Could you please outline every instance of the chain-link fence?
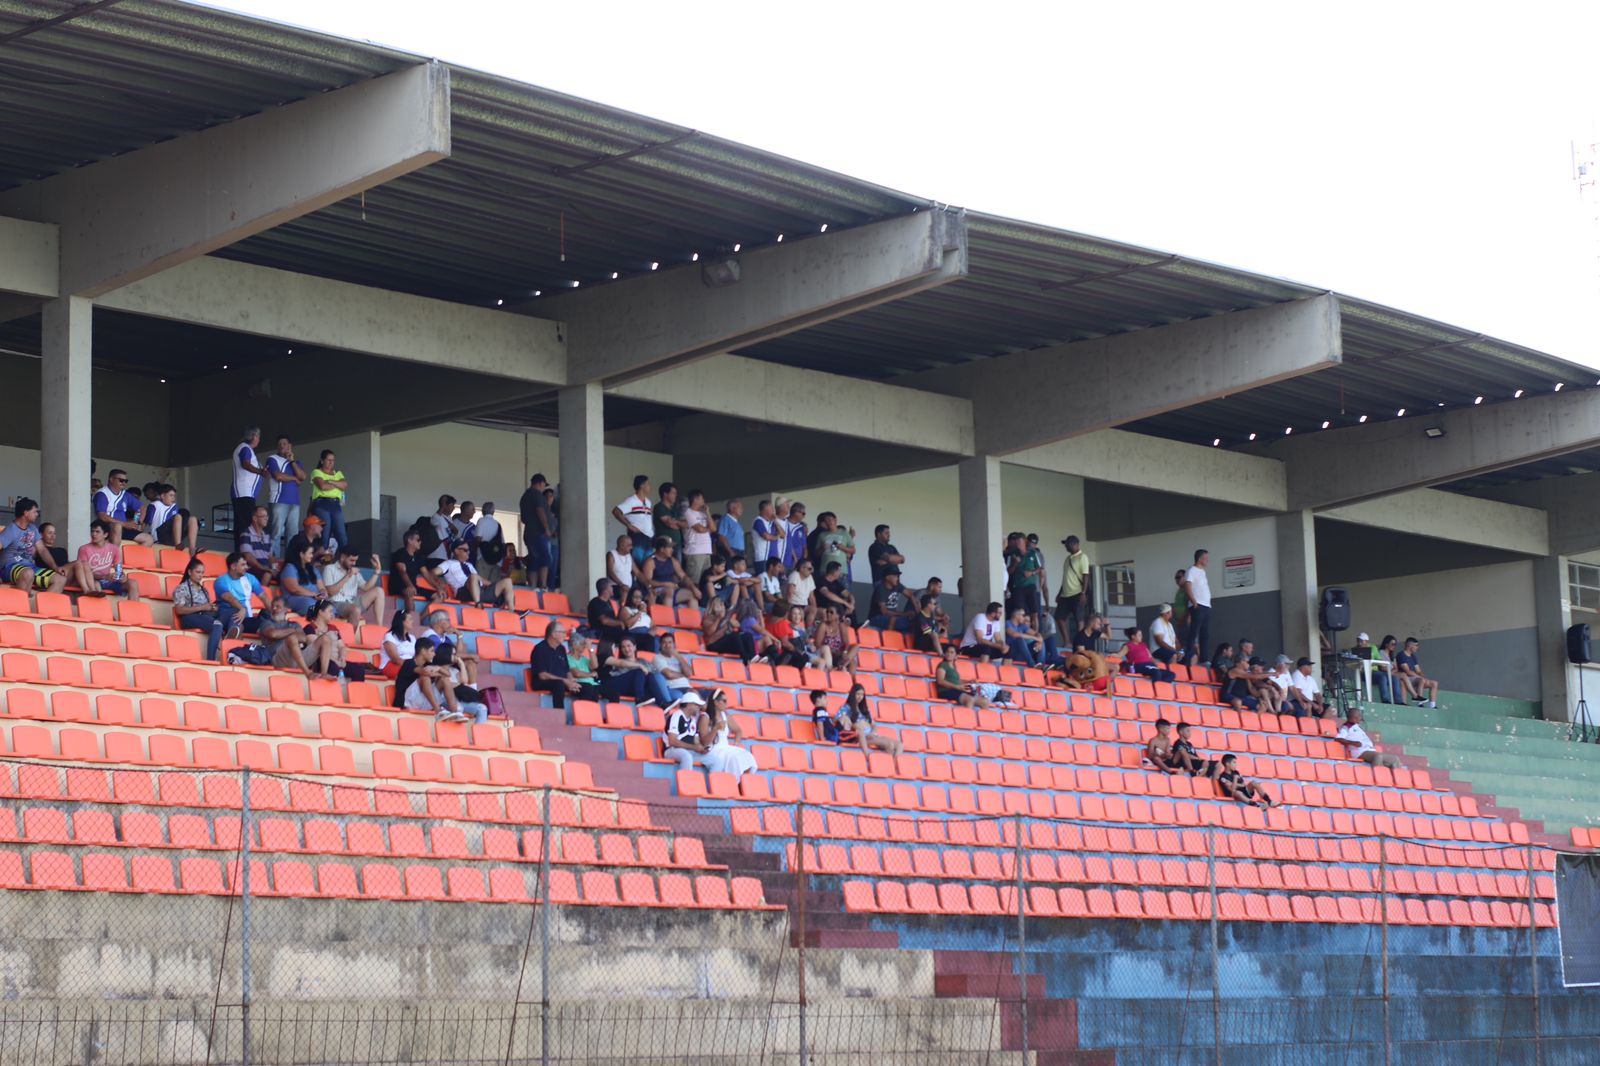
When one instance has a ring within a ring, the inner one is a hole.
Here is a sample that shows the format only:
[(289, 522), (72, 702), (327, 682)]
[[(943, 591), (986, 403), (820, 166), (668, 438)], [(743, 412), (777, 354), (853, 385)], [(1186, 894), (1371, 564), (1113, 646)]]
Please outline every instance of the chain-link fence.
[(0, 1064), (793, 1062), (1104, 1063), (1580, 1063), (1600, 1044), (1600, 998), (1558, 987), (1549, 852), (1535, 847), (1291, 834), (1217, 825), (1136, 827), (1080, 820), (710, 801), (644, 803), (597, 791), (415, 788), (273, 774), (17, 762), (0, 766)]

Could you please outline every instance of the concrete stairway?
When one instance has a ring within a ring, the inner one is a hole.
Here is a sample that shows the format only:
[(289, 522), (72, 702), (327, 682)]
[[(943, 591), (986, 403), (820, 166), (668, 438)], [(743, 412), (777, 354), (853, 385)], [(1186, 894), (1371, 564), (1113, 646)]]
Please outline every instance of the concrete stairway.
[(1575, 825), (1600, 825), (1600, 746), (1569, 741), (1567, 724), (1538, 719), (1536, 703), (1446, 691), (1435, 709), (1380, 703), (1363, 704), (1367, 723), (1388, 750), (1426, 759), (1430, 768), (1449, 775), (1449, 784), (1467, 787), (1496, 813), (1528, 822), (1531, 830), (1547, 843), (1570, 843), (1570, 829)]

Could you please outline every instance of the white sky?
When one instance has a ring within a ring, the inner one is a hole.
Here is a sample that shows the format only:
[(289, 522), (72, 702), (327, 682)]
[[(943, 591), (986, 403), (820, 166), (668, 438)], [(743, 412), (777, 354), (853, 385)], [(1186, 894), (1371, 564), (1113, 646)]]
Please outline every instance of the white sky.
[(821, 0), (784, 4), (742, 2), (533, 4), (508, 0), (232, 0), (220, 6), (429, 55), (706, 131), (929, 198), (1326, 286), (1600, 367), (1600, 236), (1571, 179), (1570, 141), (1596, 138), (1600, 3), (1117, 3), (951, 4)]

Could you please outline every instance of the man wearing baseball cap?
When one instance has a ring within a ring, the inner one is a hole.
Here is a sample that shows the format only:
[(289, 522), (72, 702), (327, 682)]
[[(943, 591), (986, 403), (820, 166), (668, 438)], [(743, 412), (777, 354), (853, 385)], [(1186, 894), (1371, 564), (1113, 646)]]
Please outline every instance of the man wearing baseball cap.
[[(1089, 602), (1091, 577), (1090, 564), (1086, 554), (1081, 549), (1079, 537), (1070, 535), (1061, 541), (1067, 552), (1061, 584), (1057, 594), (1055, 616), (1062, 633), (1071, 633), (1077, 630), (1079, 618)], [(1154, 656), (1160, 660), (1161, 654), (1157, 651)], [(1172, 660), (1162, 660), (1167, 666)], [(1154, 626), (1151, 636), (1155, 637)]]

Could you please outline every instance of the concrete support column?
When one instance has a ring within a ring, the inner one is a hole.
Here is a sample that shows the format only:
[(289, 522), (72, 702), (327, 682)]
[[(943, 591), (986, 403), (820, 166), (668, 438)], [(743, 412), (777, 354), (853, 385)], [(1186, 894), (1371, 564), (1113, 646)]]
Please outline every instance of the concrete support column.
[(968, 617), (981, 613), (988, 602), (1004, 600), (1005, 577), (1002, 556), (1004, 531), (1001, 525), (1001, 483), (1000, 460), (992, 456), (974, 456), (958, 463), (962, 575), (962, 599)]
[(606, 523), (603, 393), (600, 382), (568, 386), (559, 391), (560, 561), (561, 588), (575, 607), (587, 602), (592, 593), (593, 582), (604, 574)]
[(1570, 721), (1578, 698), (1576, 668), (1568, 663), (1565, 644), (1566, 630), (1572, 623), (1566, 555), (1553, 554), (1534, 560), (1535, 613), (1543, 716), (1550, 721)]
[(374, 429), (352, 436), (341, 454), (341, 463), (349, 482), (345, 507), (347, 527), (352, 541), (366, 554), (377, 553), (386, 561), (390, 551), (399, 546), (381, 513), (382, 490), (381, 434)]
[(1319, 589), (1316, 564), (1316, 545), (1313, 513), (1307, 509), (1279, 515), (1276, 519), (1276, 535), (1281, 603), (1282, 652), (1294, 659), (1307, 656), (1319, 663), (1318, 673), (1320, 677), (1320, 642), (1318, 638)]
[(40, 471), (42, 520), (55, 522), (58, 532), (57, 543), (71, 553), (89, 540), (91, 441), (91, 361), (93, 300), (69, 295), (52, 300), (43, 307), (41, 393), (42, 420)]

